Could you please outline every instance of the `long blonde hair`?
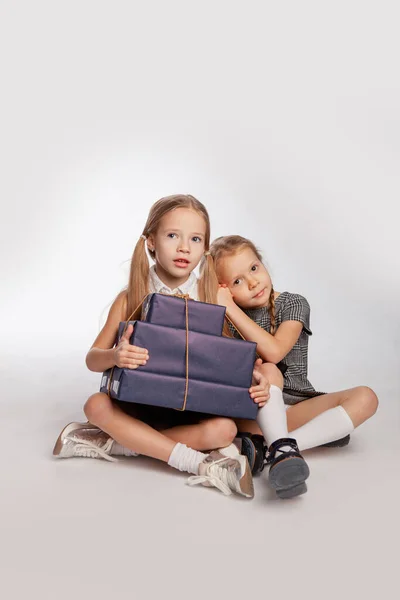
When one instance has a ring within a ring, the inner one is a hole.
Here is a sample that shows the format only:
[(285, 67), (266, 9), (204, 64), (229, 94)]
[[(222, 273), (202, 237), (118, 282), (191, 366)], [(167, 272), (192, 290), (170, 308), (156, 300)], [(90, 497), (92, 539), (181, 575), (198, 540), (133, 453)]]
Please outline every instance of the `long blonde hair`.
[[(217, 268), (218, 260), (225, 256), (233, 255), (245, 248), (248, 248), (254, 252), (260, 262), (263, 261), (262, 256), (258, 248), (249, 240), (241, 236), (235, 235), (225, 236), (217, 238), (212, 244), (210, 248), (210, 253), (214, 261), (215, 267)], [(274, 290), (271, 284), (271, 291), (268, 302), (268, 309), (271, 323), (270, 332), (273, 336), (276, 330), (275, 303)]]
[[(146, 240), (149, 235), (156, 233), (162, 218), (171, 211), (178, 208), (188, 208), (196, 211), (203, 217), (206, 225), (206, 230), (204, 242), (205, 252), (209, 252), (210, 244), (210, 221), (208, 213), (204, 205), (192, 195), (172, 195), (159, 199), (151, 208), (141, 236), (135, 247), (131, 260), (129, 280), (127, 290), (126, 319), (135, 310), (149, 292), (149, 262), (146, 252)], [(200, 277), (198, 283), (198, 294), (201, 301), (216, 304), (218, 288), (218, 282), (212, 257), (208, 253), (200, 262)], [(149, 250), (150, 256), (155, 260), (155, 253)]]

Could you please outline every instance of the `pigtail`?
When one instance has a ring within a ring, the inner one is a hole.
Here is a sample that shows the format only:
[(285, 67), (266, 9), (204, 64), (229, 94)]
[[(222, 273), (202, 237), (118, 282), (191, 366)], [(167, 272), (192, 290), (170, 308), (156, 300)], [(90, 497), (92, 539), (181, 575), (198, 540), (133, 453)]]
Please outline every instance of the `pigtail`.
[[(219, 285), (217, 276), (216, 274), (214, 261), (209, 252), (206, 252), (200, 272), (200, 277), (198, 281), (198, 292), (200, 301), (215, 304), (217, 304), (217, 297)], [(226, 337), (233, 337), (232, 333), (226, 320), (225, 320), (222, 333)]]
[(215, 304), (217, 303), (217, 295), (219, 286), (214, 264), (213, 260), (209, 253), (204, 256), (200, 271), (200, 277), (198, 281), (198, 287), (199, 299), (204, 302)]
[(271, 335), (275, 335), (276, 326), (275, 305), (275, 299), (273, 286), (271, 286), (271, 291), (268, 304), (268, 310), (270, 317), (270, 331)]
[(136, 245), (132, 256), (127, 294), (127, 301), (126, 318), (128, 318), (143, 300), (148, 293), (149, 287), (149, 271), (150, 267), (148, 258), (146, 252), (145, 244), (146, 244), (145, 236), (142, 235)]

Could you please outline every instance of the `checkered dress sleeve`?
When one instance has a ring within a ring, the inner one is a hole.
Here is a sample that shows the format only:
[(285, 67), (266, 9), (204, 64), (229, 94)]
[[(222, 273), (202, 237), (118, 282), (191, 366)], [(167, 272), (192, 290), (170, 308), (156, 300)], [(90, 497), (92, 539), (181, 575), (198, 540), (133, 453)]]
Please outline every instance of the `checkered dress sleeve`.
[(312, 332), (310, 328), (310, 307), (308, 301), (302, 296), (298, 294), (290, 294), (287, 300), (282, 307), (282, 315), (281, 322), (288, 321), (298, 321), (302, 323), (304, 330), (308, 335), (312, 335)]

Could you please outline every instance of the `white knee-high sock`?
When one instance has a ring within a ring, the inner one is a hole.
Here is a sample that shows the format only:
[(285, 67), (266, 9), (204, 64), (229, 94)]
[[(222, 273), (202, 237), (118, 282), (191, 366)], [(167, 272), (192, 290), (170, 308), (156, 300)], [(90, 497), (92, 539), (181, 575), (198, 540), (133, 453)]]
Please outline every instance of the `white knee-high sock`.
[(170, 466), (178, 470), (183, 471), (197, 475), (199, 471), (199, 465), (208, 455), (190, 448), (185, 445), (178, 442), (174, 447), (169, 458), (168, 463)]
[[(274, 385), (270, 385), (270, 397), (265, 406), (259, 409), (256, 420), (262, 432), (268, 446), (278, 439), (291, 437), (293, 436), (288, 434), (286, 410), (281, 389)], [(290, 447), (282, 447), (282, 450), (290, 450)]]
[(344, 437), (354, 431), (354, 426), (352, 421), (345, 409), (341, 406), (337, 406), (322, 413), (307, 423), (293, 431), (289, 435), (297, 440), (300, 452)]

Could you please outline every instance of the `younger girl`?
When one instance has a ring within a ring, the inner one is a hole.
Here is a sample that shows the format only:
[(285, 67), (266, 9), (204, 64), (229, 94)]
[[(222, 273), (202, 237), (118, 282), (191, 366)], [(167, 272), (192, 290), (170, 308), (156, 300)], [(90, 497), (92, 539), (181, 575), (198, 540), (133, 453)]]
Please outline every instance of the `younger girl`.
[(298, 452), (335, 441), (340, 445), (348, 443), (350, 433), (375, 413), (378, 405), (377, 395), (369, 388), (364, 386), (327, 394), (315, 390), (307, 378), (308, 338), (311, 334), (309, 321), (310, 309), (307, 299), (297, 294), (275, 292), (270, 277), (263, 263), (260, 253), (251, 241), (239, 236), (228, 236), (216, 239), (210, 249), (221, 286), (218, 295), (218, 303), (226, 306), (228, 316), (246, 339), (256, 342), (258, 355), (267, 363), (265, 371), (271, 384), (270, 398), (265, 406), (259, 410), (257, 421), (237, 421), (239, 430), (258, 435), (262, 433), (268, 446), (268, 462), (270, 466), (270, 481), (278, 492), (282, 482), (277, 481), (277, 466), (287, 459), (297, 457), (297, 461), (286, 460), (286, 468), (282, 470), (282, 476), (291, 479), (292, 486), (284, 492), (286, 497), (306, 492), (304, 480), (307, 476), (307, 469), (299, 463)]
[[(229, 419), (115, 401), (100, 391), (89, 398), (83, 408), (89, 423), (84, 424), (72, 423), (63, 429), (52, 453), (59, 457), (83, 456), (111, 458), (111, 454), (135, 455), (142, 454), (167, 462), (170, 466), (194, 474), (189, 483), (216, 487), (227, 495), (235, 492), (250, 498), (254, 495), (250, 468), (246, 457), (241, 455), (232, 443), (238, 429), (233, 421)], [(209, 255), (210, 231), (209, 215), (203, 205), (191, 195), (176, 195), (161, 199), (153, 205), (142, 234), (136, 245), (132, 258), (128, 288), (119, 294), (111, 307), (106, 323), (87, 354), (86, 362), (89, 369), (100, 373), (115, 366), (136, 369), (152, 358), (146, 349), (133, 346), (129, 342), (133, 329), (130, 325), (117, 347), (113, 348), (120, 321), (125, 321), (150, 291), (171, 294), (186, 294), (193, 298), (216, 303), (218, 284), (212, 259)], [(263, 402), (268, 398), (266, 378), (256, 366), (253, 375), (253, 383), (258, 384), (250, 388), (250, 396), (257, 402)], [(202, 260), (202, 273), (199, 283), (193, 271)], [(145, 245), (156, 264), (150, 270)], [(215, 448), (221, 449), (209, 453), (204, 451)]]

